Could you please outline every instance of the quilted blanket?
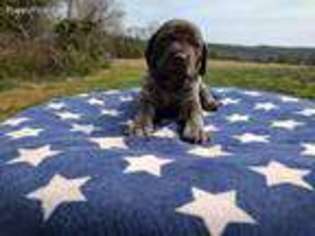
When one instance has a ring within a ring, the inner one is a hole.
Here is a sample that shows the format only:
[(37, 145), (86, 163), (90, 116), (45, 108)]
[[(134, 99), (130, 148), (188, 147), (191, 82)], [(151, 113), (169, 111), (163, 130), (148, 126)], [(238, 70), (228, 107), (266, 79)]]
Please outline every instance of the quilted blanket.
[(134, 113), (134, 100), (140, 89), (102, 91), (65, 98), (57, 98), (45, 104), (28, 109), (0, 124), (0, 236), (72, 235), (148, 236), (155, 235), (269, 235), (301, 236), (315, 235), (315, 105), (314, 101), (259, 91), (251, 91), (234, 88), (214, 88), (214, 92), (224, 105), (217, 113), (205, 113), (206, 130), (212, 133), (212, 140), (202, 145), (193, 145), (180, 140), (176, 131), (176, 125), (172, 122), (161, 125), (150, 139), (123, 136), (122, 131)]

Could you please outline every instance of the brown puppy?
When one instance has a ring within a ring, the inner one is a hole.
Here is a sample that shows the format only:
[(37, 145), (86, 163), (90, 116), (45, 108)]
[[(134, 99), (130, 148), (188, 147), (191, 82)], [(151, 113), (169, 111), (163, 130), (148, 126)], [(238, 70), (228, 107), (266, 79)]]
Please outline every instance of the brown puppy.
[(202, 110), (212, 111), (217, 109), (220, 104), (211, 95), (208, 88), (202, 81), (201, 76), (206, 73), (207, 59), (207, 47), (202, 38), (201, 33), (196, 26), (191, 23), (184, 20), (172, 20), (165, 23), (150, 39), (145, 54), (148, 67), (148, 74), (145, 76), (144, 81), (138, 102), (138, 112), (129, 128), (129, 134), (134, 134), (140, 136), (146, 136), (154, 131), (154, 124), (164, 118), (173, 118), (177, 120), (182, 139), (194, 143), (202, 143), (208, 140), (208, 135), (203, 129), (203, 123)]

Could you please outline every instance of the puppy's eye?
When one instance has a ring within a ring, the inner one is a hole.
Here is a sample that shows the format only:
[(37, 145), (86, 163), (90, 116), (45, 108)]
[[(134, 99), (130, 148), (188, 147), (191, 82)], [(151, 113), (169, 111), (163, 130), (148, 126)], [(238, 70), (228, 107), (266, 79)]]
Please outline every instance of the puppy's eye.
[(200, 42), (196, 41), (191, 41), (191, 43), (194, 47), (199, 48), (203, 47), (202, 46), (202, 44)]

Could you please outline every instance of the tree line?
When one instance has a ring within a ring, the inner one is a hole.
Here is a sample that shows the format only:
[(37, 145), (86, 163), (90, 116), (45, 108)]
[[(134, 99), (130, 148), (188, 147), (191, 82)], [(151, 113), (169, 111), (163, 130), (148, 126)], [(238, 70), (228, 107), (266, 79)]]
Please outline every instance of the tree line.
[[(67, 74), (86, 74), (98, 68), (105, 68), (109, 66), (112, 58), (142, 58), (147, 40), (157, 27), (157, 22), (145, 27), (137, 27), (125, 28), (123, 22), (125, 13), (116, 0), (0, 0), (0, 79), (14, 76), (35, 77), (44, 75)], [(290, 49), (266, 47), (243, 47), (227, 45), (221, 45), (209, 44), (209, 57), (219, 59), (240, 60), (262, 62), (272, 62), (315, 65), (315, 50), (305, 49)]]
[(137, 57), (142, 53), (143, 45), (137, 41), (124, 36), (123, 20), (124, 12), (119, 4), (114, 0), (0, 0), (0, 78), (15, 76), (26, 76), (37, 77), (43, 75), (66, 74), (86, 74), (96, 69), (109, 66), (111, 58), (123, 56), (130, 57)]

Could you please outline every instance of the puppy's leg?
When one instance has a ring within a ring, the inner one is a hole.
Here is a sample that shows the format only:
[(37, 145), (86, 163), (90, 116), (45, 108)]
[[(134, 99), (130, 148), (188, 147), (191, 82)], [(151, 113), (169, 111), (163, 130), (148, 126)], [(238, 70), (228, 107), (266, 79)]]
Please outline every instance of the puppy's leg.
[(155, 110), (154, 105), (147, 100), (143, 97), (140, 97), (138, 111), (132, 123), (129, 125), (127, 133), (130, 135), (143, 136), (147, 136), (152, 133), (154, 129), (153, 122), (155, 114)]
[(194, 143), (203, 143), (209, 140), (209, 136), (203, 129), (204, 123), (202, 115), (202, 107), (200, 101), (199, 93), (199, 89), (197, 87), (188, 97), (184, 99), (181, 105), (180, 115), (179, 119), (182, 124), (181, 131), (181, 138), (186, 141)]
[(203, 82), (201, 82), (200, 85), (200, 99), (202, 107), (205, 111), (217, 111), (218, 109), (222, 104), (217, 100), (214, 97), (211, 93), (207, 85)]

